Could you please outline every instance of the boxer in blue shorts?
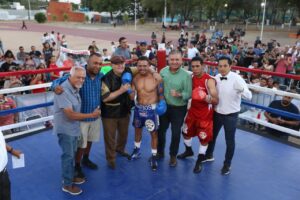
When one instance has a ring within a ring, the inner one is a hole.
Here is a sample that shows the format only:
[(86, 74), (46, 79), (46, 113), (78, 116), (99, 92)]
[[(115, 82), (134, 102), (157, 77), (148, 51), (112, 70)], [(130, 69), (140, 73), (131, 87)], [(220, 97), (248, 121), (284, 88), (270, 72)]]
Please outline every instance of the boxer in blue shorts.
[(133, 125), (135, 128), (135, 140), (134, 145), (135, 147), (129, 159), (136, 159), (140, 157), (140, 150), (142, 135), (142, 130), (144, 126), (150, 132), (151, 136), (151, 151), (152, 155), (150, 159), (150, 165), (154, 172), (157, 168), (157, 157), (156, 159), (157, 151), (157, 132), (159, 124), (159, 120), (158, 116), (162, 114), (166, 111), (166, 105), (163, 94), (162, 80), (155, 79), (150, 71), (150, 66), (149, 59), (143, 56), (138, 59), (137, 65), (138, 73), (134, 78), (132, 82), (132, 91), (130, 95), (131, 99), (136, 99), (136, 104), (134, 112), (134, 116)]
[(151, 132), (156, 131), (158, 130), (159, 122), (159, 118), (157, 113), (155, 109), (156, 109), (156, 104), (148, 105), (142, 105), (136, 104), (134, 111), (134, 113), (133, 126), (136, 128), (142, 128), (145, 126), (148, 131)]

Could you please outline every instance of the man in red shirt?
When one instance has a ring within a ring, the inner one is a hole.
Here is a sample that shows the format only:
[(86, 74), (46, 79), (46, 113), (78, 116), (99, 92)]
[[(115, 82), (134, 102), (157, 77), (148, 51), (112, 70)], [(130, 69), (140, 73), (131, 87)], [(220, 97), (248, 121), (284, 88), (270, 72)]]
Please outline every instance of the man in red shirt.
[[(0, 111), (4, 110), (8, 110), (16, 108), (16, 104), (14, 100), (12, 98), (6, 97), (2, 94), (0, 94)], [(14, 114), (0, 115), (0, 126), (3, 126), (15, 123), (16, 122), (17, 122), (18, 117), (18, 113), (16, 113)], [(8, 131), (2, 131), (4, 135), (12, 133), (11, 130), (6, 130)]]
[(204, 68), (203, 61), (200, 57), (194, 57), (191, 62), (192, 72), (193, 72), (192, 83), (192, 92), (191, 105), (186, 116), (182, 131), (186, 148), (185, 152), (177, 156), (178, 159), (184, 159), (194, 155), (192, 148), (191, 149), (192, 137), (197, 136), (200, 142), (199, 153), (194, 169), (194, 173), (200, 173), (202, 169), (202, 163), (205, 159), (205, 154), (209, 143), (213, 138), (213, 105), (216, 105), (218, 102), (218, 97), (215, 80), (211, 76), (204, 72)]

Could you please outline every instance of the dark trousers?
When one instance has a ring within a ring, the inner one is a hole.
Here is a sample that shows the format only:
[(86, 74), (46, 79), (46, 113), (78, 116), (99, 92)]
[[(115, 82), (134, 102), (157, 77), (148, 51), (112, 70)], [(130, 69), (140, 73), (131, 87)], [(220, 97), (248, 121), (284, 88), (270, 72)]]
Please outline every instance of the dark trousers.
[(176, 156), (178, 152), (181, 134), (181, 129), (187, 110), (187, 106), (172, 106), (168, 105), (166, 113), (164, 115), (160, 116), (160, 125), (158, 131), (158, 153), (160, 154), (164, 154), (164, 150), (166, 141), (166, 132), (169, 127), (170, 122), (171, 124), (171, 131), (172, 137), (171, 135), (170, 155), (172, 156)]
[(9, 176), (7, 171), (6, 169), (1, 172), (0, 173), (0, 199), (3, 200), (9, 200), (11, 199), (10, 182)]
[(128, 117), (120, 118), (102, 118), (103, 127), (104, 131), (105, 151), (106, 151), (106, 160), (109, 162), (115, 162), (116, 152), (116, 151), (120, 151), (124, 153), (127, 142), (128, 130), (129, 125), (130, 115), (126, 116)]
[(231, 161), (233, 157), (235, 148), (235, 136), (236, 128), (238, 117), (238, 113), (234, 113), (227, 115), (223, 115), (216, 112), (214, 113), (213, 128), (213, 139), (209, 144), (206, 154), (207, 155), (212, 157), (217, 137), (222, 126), (224, 126), (225, 135), (226, 147), (226, 151), (224, 164), (231, 166)]

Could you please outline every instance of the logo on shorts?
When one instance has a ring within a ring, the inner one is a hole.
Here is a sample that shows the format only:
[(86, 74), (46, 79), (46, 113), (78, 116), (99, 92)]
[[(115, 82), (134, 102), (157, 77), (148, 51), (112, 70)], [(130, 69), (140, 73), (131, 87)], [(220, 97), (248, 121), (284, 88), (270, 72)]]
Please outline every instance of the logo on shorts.
[(145, 125), (146, 129), (150, 132), (154, 131), (155, 127), (155, 124), (153, 120), (148, 119), (148, 120), (145, 121)]
[(207, 138), (207, 134), (204, 132), (200, 132), (199, 135), (200, 139), (203, 139)]

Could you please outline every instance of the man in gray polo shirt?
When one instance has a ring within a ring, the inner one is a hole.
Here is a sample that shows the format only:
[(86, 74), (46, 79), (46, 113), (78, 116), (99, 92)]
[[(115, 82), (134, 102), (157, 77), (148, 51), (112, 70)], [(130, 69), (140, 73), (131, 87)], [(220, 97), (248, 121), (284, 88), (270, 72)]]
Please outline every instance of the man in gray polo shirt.
[(73, 195), (77, 195), (83, 192), (79, 187), (72, 185), (75, 184), (81, 184), (86, 181), (82, 178), (74, 177), (74, 169), (75, 153), (77, 149), (78, 138), (80, 135), (80, 125), (79, 121), (88, 118), (96, 118), (100, 116), (100, 112), (99, 108), (95, 109), (92, 113), (83, 114), (85, 113), (80, 113), (81, 103), (81, 99), (79, 94), (79, 90), (82, 86), (83, 83), (86, 76), (86, 72), (84, 68), (78, 66), (74, 66), (71, 70), (69, 79), (61, 85), (64, 89), (64, 93), (54, 96), (54, 133), (57, 134), (59, 144), (62, 150), (61, 160), (62, 164), (62, 171), (63, 185), (62, 190)]

